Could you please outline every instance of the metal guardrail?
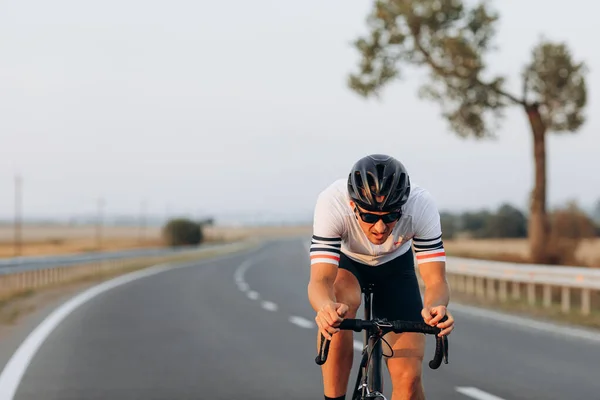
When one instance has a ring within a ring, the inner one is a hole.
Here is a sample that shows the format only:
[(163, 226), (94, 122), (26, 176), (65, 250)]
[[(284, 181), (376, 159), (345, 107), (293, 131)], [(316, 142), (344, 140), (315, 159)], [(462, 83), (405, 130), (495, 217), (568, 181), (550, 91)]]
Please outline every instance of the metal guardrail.
[(546, 265), (508, 263), (503, 262), (452, 257), (447, 257), (446, 269), (448, 277), (452, 290), (494, 300), (508, 301), (508, 284), (511, 284), (511, 298), (517, 300), (521, 298), (521, 288), (526, 287), (528, 304), (534, 307), (537, 303), (537, 289), (542, 287), (542, 306), (548, 308), (553, 305), (553, 294), (554, 290), (560, 290), (561, 306), (562, 313), (571, 313), (571, 292), (575, 290), (580, 291), (580, 312), (584, 315), (589, 315), (592, 310), (592, 296), (594, 292), (600, 292), (600, 269), (594, 269), (582, 267), (566, 267)]
[(18, 266), (0, 267), (0, 300), (29, 291), (56, 284), (75, 281), (101, 275), (119, 274), (158, 263), (178, 261), (187, 256), (200, 256), (204, 254), (213, 252), (217, 254), (222, 251), (242, 249), (249, 245), (251, 241), (242, 241), (223, 244), (216, 244), (187, 247), (162, 251), (139, 252), (125, 257), (106, 257), (83, 261), (76, 256), (64, 257), (70, 261), (62, 263), (57, 260), (51, 263), (40, 262), (36, 263), (25, 263)]

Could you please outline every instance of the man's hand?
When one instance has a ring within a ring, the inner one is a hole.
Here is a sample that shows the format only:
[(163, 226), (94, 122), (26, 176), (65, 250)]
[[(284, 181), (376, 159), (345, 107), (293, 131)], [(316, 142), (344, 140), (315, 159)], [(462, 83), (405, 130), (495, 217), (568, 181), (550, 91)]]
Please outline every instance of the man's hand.
[(349, 307), (345, 304), (339, 303), (328, 303), (319, 310), (316, 315), (315, 320), (320, 332), (323, 334), (326, 339), (331, 340), (333, 335), (341, 330), (337, 328), (345, 315), (348, 311)]
[[(431, 326), (435, 326), (443, 330), (437, 336), (444, 336), (449, 334), (454, 328), (454, 318), (444, 305), (432, 307), (427, 307), (423, 308), (422, 313), (423, 318), (425, 323)], [(440, 323), (439, 321), (446, 315), (448, 317), (446, 321)]]

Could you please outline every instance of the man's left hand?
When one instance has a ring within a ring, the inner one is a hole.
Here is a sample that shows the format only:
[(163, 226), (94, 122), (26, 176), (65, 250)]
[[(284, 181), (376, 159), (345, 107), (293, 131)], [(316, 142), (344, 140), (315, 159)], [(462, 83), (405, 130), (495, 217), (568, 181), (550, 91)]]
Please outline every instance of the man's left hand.
[[(423, 318), (425, 323), (429, 325), (438, 327), (438, 328), (442, 329), (438, 336), (444, 336), (449, 334), (454, 328), (454, 318), (444, 305), (432, 307), (427, 307), (423, 308), (422, 313)], [(447, 316), (447, 320), (443, 322), (438, 322), (445, 316)]]

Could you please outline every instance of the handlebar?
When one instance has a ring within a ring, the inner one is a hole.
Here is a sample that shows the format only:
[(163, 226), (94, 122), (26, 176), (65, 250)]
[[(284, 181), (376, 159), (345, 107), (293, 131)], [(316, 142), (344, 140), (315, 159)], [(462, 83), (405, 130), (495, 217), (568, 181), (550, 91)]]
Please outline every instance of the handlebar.
[[(367, 320), (357, 319), (344, 319), (338, 327), (341, 330), (351, 330), (357, 332), (364, 330), (375, 329), (381, 337), (388, 332), (400, 333), (407, 332), (413, 332), (436, 335), (436, 349), (433, 358), (428, 364), (431, 369), (436, 369), (440, 366), (443, 358), (445, 364), (448, 364), (448, 340), (447, 336), (441, 337), (437, 336), (442, 329), (434, 327), (422, 322), (396, 320), (394, 321), (388, 321), (384, 319)], [(322, 333), (319, 352), (315, 360), (318, 365), (322, 365), (326, 362), (329, 350), (330, 340), (326, 340)], [(447, 316), (444, 316), (440, 322), (447, 320)]]

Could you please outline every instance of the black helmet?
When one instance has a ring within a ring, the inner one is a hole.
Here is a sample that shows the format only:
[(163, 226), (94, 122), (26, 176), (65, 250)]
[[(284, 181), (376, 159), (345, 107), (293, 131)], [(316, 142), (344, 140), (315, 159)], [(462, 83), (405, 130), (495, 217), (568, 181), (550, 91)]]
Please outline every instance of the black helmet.
[[(367, 210), (377, 212), (386, 212), (398, 210), (408, 199), (410, 191), (410, 182), (407, 170), (402, 163), (390, 156), (379, 154), (373, 154), (362, 158), (354, 164), (348, 178), (348, 191), (351, 199), (361, 207)], [(376, 196), (385, 196), (381, 202), (377, 202)]]

